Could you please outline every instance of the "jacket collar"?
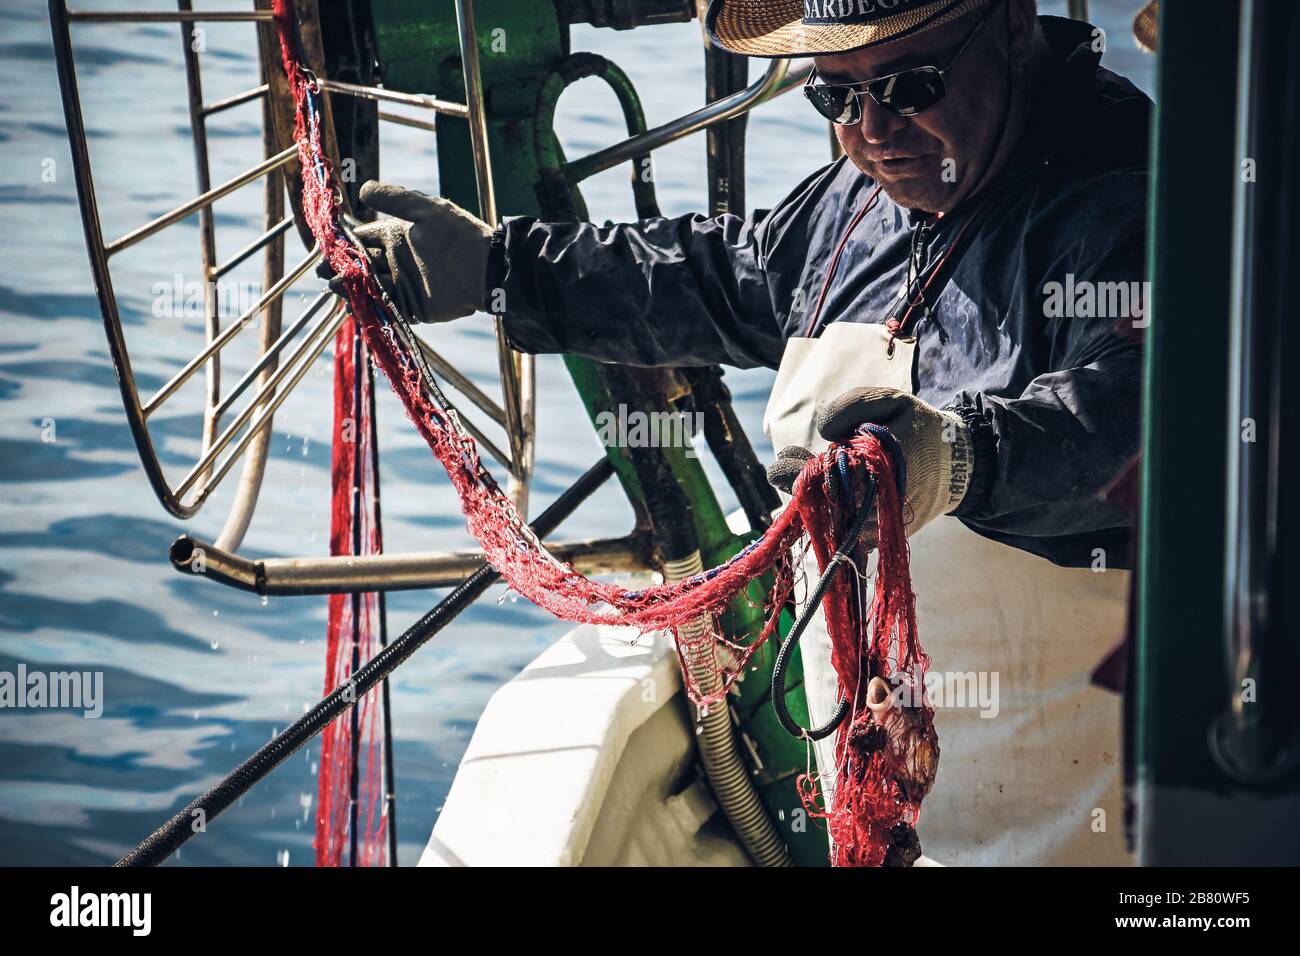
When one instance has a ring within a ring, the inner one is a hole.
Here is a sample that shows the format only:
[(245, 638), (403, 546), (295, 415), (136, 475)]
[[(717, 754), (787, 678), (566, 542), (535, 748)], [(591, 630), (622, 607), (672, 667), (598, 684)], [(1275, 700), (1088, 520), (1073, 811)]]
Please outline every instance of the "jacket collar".
[[(1101, 35), (1090, 23), (1058, 17), (1040, 16), (1043, 47), (1029, 120), (1012, 155), (994, 181), (951, 211), (949, 215), (969, 207), (994, 192), (1021, 187), (1051, 164), (1083, 168), (1146, 168), (1151, 101), (1127, 79), (1100, 66), (1101, 52), (1093, 49), (1095, 38)], [(909, 222), (914, 226), (931, 218), (928, 214), (909, 209)]]

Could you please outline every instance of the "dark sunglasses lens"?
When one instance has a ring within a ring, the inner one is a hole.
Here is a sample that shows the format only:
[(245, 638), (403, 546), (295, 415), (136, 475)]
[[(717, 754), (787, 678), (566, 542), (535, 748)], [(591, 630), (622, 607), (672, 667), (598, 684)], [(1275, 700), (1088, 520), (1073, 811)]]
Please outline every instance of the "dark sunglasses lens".
[(861, 118), (856, 98), (849, 87), (819, 84), (804, 87), (805, 95), (820, 114), (831, 122), (840, 125), (851, 125)]
[(883, 108), (904, 116), (914, 115), (937, 104), (943, 97), (946, 90), (942, 74), (934, 67), (920, 67), (877, 80), (868, 86), (868, 90), (873, 99)]

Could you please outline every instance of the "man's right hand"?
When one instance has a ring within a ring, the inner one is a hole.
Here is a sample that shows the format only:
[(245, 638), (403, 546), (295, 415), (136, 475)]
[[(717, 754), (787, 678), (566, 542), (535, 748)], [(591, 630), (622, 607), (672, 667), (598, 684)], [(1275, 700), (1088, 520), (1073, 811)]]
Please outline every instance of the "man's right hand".
[(382, 218), (362, 226), (355, 231), (370, 257), (374, 271), (405, 317), (415, 322), (442, 322), (465, 316), (484, 309), (486, 267), (493, 228), (453, 203), (389, 183), (370, 181), (361, 186), (360, 199), (369, 208), (394, 218)]

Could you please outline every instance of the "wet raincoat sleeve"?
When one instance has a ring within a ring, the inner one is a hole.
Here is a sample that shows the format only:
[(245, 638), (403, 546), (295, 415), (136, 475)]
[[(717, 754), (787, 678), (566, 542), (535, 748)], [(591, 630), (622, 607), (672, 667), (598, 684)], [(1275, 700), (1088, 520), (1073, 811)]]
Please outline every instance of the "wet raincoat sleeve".
[(488, 302), (504, 307), (506, 336), (516, 348), (529, 353), (574, 353), (605, 361), (646, 366), (727, 364), (744, 368), (778, 364), (785, 340), (775, 312), (764, 263), (764, 246), (770, 213), (763, 211), (744, 219), (733, 215), (656, 218), (628, 224), (598, 226), (587, 223), (544, 223), (525, 217), (511, 219), (496, 233), (487, 271)]
[[(1129, 567), (1132, 514), (1106, 494), (1132, 463), (1139, 449), (1143, 315), (1136, 312), (1127, 318), (1058, 317), (1047, 320), (1051, 370), (1035, 377), (1020, 394), (962, 393), (953, 407), (973, 424), (976, 437), (975, 472), (964, 504), (954, 513), (976, 532), (1068, 566)], [(1090, 262), (1076, 260), (1066, 265), (1080, 283), (1124, 283), (1130, 288), (1141, 289), (1145, 243), (1139, 226)]]

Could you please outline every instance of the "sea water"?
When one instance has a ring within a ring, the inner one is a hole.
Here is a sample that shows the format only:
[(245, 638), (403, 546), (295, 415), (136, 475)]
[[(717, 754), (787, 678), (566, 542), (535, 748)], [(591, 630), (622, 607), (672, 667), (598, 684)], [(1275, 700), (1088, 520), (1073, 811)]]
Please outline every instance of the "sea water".
[[(44, 2), (5, 0), (0, 15), (0, 671), (102, 674), (101, 713), (54, 707), (0, 710), (0, 864), (104, 864), (112, 861), (317, 700), (322, 690), (325, 600), (319, 597), (262, 599), (171, 570), (166, 548), (181, 532), (212, 541), (230, 502), (231, 480), (192, 522), (166, 516), (143, 477), (124, 417), (87, 264)], [(73, 26), (85, 119), (106, 237), (116, 237), (193, 196), (195, 188), (178, 25), (95, 25)], [(392, 685), (401, 862), (415, 862), (442, 805), (460, 756), (490, 694), (566, 629), (526, 602), (496, 601), (500, 590), (472, 607), (396, 673)], [(263, 496), (241, 551), (253, 557), (325, 554), (328, 540), (331, 376), (327, 354), (277, 414)], [(113, 259), (114, 278), (140, 390), (149, 395), (182, 365), (202, 340), (201, 317), (186, 305), (199, 268), (197, 221), (189, 220)], [(309, 865), (319, 746), (313, 742), (208, 827), (219, 839), (192, 840), (181, 852), (179, 864)], [(470, 547), (447, 481), (391, 396), (380, 390), (384, 538), (391, 552)], [(574, 27), (572, 48), (605, 54), (627, 71), (640, 92), (652, 127), (703, 104), (703, 49), (698, 22), (621, 32)], [(761, 108), (749, 121), (747, 197), (751, 207), (766, 208), (829, 156), (827, 129), (796, 91)], [(538, 457), (532, 498), (540, 508), (603, 454), (558, 358), (538, 359)], [(612, 93), (591, 79), (564, 94), (556, 124), (569, 158), (618, 142), (623, 123)], [(213, 101), (256, 85), (251, 26), (207, 23), (202, 60), (205, 100)], [(666, 216), (704, 209), (704, 141), (697, 135), (654, 154), (658, 198)], [(248, 167), (259, 150), (260, 109), (250, 104), (217, 116), (209, 123), (214, 184)], [(175, 481), (197, 454), (199, 379), (151, 422), (164, 466)], [(383, 178), (426, 190), (437, 190), (431, 135), (388, 124), (382, 163)], [(489, 391), (497, 388), (490, 326), (468, 319), (436, 330), (437, 346)], [(1128, 27), (1136, 1), (1091, 4), (1110, 41), (1105, 62), (1149, 87), (1151, 62), (1134, 49)], [(255, 185), (217, 203), (220, 254), (227, 257), (259, 232), (261, 192)], [(610, 535), (631, 527), (632, 514), (612, 482), (567, 521), (562, 536)], [(737, 410), (761, 457), (772, 455), (759, 424), (772, 372), (726, 372)], [(634, 218), (627, 169), (619, 167), (582, 184), (594, 220)], [(442, 596), (428, 591), (391, 594), (389, 633), (397, 634)], [(255, 263), (234, 276), (234, 312), (259, 294)], [(287, 298), (294, 315), (322, 285), (309, 276)], [(231, 349), (233, 369), (248, 360), (257, 331)], [(83, 0), (84, 8), (139, 8), (136, 0)], [(205, 0), (204, 7), (244, 8), (228, 0)], [(291, 235), (289, 262), (302, 254)]]

